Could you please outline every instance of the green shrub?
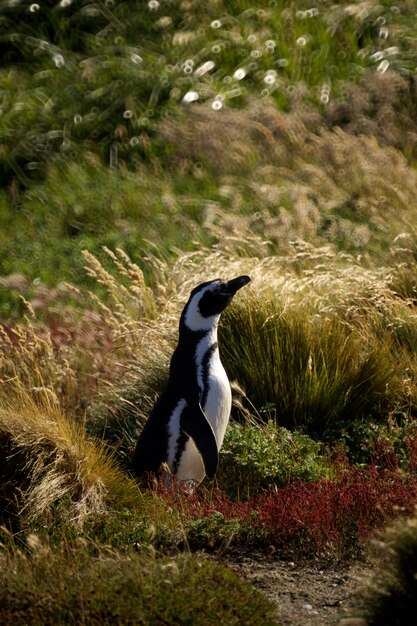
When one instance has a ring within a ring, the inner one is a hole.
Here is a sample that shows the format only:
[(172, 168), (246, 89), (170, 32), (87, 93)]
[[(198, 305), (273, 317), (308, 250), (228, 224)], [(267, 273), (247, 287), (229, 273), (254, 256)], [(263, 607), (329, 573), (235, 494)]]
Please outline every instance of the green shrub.
[(38, 624), (49, 625), (74, 623), (151, 625), (176, 624), (206, 626), (219, 624), (256, 626), (262, 624), (269, 626), (276, 624), (275, 609), (266, 598), (228, 569), (209, 561), (198, 561), (188, 556), (159, 559), (142, 556), (120, 557), (115, 552), (102, 553), (93, 559), (83, 547), (62, 549), (53, 551), (40, 543), (37, 537), (33, 535), (27, 538), (33, 553), (28, 557), (20, 553), (0, 555), (0, 622), (27, 626)]
[(230, 424), (227, 430), (220, 457), (220, 465), (216, 477), (222, 491), (229, 496), (237, 496), (241, 498), (256, 495), (259, 489), (282, 485), (295, 480), (312, 481), (329, 476), (330, 471), (330, 463), (328, 457), (324, 455), (319, 444), (305, 435), (290, 432), (284, 428), (279, 428), (274, 422), (270, 421), (265, 425), (250, 426), (246, 425)]
[(383, 540), (378, 545), (378, 557), (374, 563), (373, 573), (363, 582), (363, 587), (359, 600), (355, 603), (359, 607), (356, 612), (362, 614), (366, 619), (367, 626), (407, 626), (414, 622), (417, 609), (417, 523), (416, 519), (411, 519), (405, 522), (399, 522), (385, 533)]

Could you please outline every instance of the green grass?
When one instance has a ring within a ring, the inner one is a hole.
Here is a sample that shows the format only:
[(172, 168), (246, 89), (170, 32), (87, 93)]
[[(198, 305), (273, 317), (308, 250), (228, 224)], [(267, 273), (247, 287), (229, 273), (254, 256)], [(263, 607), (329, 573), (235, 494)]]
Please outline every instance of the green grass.
[[(159, 119), (173, 112), (186, 93), (193, 92), (210, 107), (214, 103), (241, 104), (250, 93), (275, 98), (279, 106), (287, 106), (293, 90), (304, 83), (310, 91), (309, 98), (322, 106), (326, 104), (326, 96), (343, 93), (343, 82), (359, 79), (368, 67), (380, 73), (387, 70), (382, 61), (406, 76), (415, 68), (416, 51), (411, 34), (415, 28), (415, 15), (406, 2), (371, 3), (363, 10), (355, 10), (347, 3), (321, 2), (319, 9), (304, 1), (278, 2), (273, 6), (241, 0), (233, 3), (209, 3), (204, 8), (175, 2), (168, 7), (157, 6), (153, 11), (145, 1), (138, 6), (126, 1), (100, 8), (84, 7), (79, 3), (54, 8), (47, 3), (32, 11), (28, 2), (3, 8), (0, 35), (5, 61), (3, 84), (7, 91), (3, 135), (6, 141), (3, 162), (6, 172), (14, 172), (25, 183), (44, 169), (46, 155), (78, 156), (79, 151), (93, 151), (107, 162), (135, 164), (158, 153), (158, 143), (153, 144), (152, 139)], [(7, 128), (19, 129), (12, 142)]]
[(178, 201), (175, 186), (168, 175), (162, 179), (156, 175), (148, 175), (145, 179), (129, 173), (123, 176), (115, 172), (110, 172), (98, 164), (92, 165), (85, 161), (79, 164), (72, 163), (68, 166), (56, 166), (50, 171), (44, 184), (35, 185), (24, 196), (18, 210), (12, 215), (4, 208), (4, 229), (0, 235), (4, 254), (0, 263), (0, 274), (7, 274), (18, 271), (46, 284), (55, 285), (61, 280), (66, 279), (75, 283), (86, 282), (81, 251), (85, 249), (100, 256), (103, 244), (111, 248), (122, 247), (129, 254), (136, 256), (164, 249), (172, 257), (174, 248), (185, 250), (193, 248), (193, 238), (203, 244), (209, 243), (211, 238), (197, 224), (202, 218), (201, 203), (197, 200), (183, 208)]
[(100, 624), (104, 623), (152, 625), (161, 624), (193, 624), (205, 626), (221, 623), (257, 625), (261, 623), (267, 626), (277, 624), (275, 608), (266, 598), (228, 569), (209, 561), (199, 561), (189, 556), (162, 558), (139, 556), (121, 557), (111, 551), (101, 551), (93, 558), (80, 542), (77, 548), (63, 545), (58, 549), (52, 550), (32, 534), (27, 540), (32, 552), (28, 554), (18, 552), (0, 555), (1, 602), (0, 616), (3, 623), (30, 624), (62, 624), (79, 623)]
[[(396, 384), (396, 368), (388, 345), (374, 339), (370, 333), (366, 337), (333, 315), (328, 316), (316, 314), (312, 308), (287, 306), (275, 296), (260, 302), (250, 302), (234, 306), (225, 314), (221, 337), (225, 361), (230, 377), (237, 380), (258, 410), (265, 406), (273, 415), (279, 425), (318, 437), (334, 436), (349, 421), (383, 414), (389, 387)], [(237, 327), (240, 332), (233, 332)]]
[(410, 623), (410, 616), (415, 614), (416, 608), (417, 537), (416, 518), (403, 522), (399, 522), (388, 530), (374, 548), (374, 569), (362, 583), (361, 594), (356, 603), (356, 613), (366, 619), (367, 626), (376, 626), (382, 623), (391, 626)]

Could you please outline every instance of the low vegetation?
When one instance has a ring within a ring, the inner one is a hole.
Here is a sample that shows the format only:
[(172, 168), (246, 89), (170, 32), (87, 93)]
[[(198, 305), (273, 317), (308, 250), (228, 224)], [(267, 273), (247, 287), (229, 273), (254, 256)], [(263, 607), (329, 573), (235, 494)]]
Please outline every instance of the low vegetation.
[(393, 526), (381, 537), (374, 550), (375, 569), (374, 575), (363, 582), (361, 614), (366, 620), (367, 625), (372, 626), (383, 623), (388, 626), (396, 624), (406, 624), (415, 610), (415, 594), (417, 563), (417, 550), (416, 522), (415, 518)]
[(4, 622), (24, 625), (41, 623), (47, 625), (77, 623), (99, 624), (103, 623), (122, 624), (194, 624), (203, 626), (214, 625), (223, 619), (228, 624), (246, 624), (255, 626), (260, 623), (270, 626), (277, 624), (275, 607), (257, 591), (230, 570), (207, 560), (199, 561), (187, 555), (167, 558), (133, 555), (124, 558), (109, 550), (101, 550), (92, 555), (86, 544), (79, 543), (77, 548), (65, 544), (55, 551), (41, 542), (37, 536), (32, 534), (27, 537), (28, 553), (17, 550), (11, 555), (0, 555), (1, 589), (1, 615)]

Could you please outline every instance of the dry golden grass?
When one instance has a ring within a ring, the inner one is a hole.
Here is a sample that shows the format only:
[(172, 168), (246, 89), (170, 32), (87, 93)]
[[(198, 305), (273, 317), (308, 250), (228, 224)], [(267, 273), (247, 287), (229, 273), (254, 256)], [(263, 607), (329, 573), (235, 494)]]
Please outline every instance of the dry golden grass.
[(42, 401), (35, 402), (29, 394), (22, 390), (12, 398), (0, 399), (0, 447), (2, 487), (14, 492), (22, 519), (35, 519), (49, 511), (51, 506), (66, 497), (70, 503), (73, 521), (80, 525), (88, 514), (102, 512), (110, 508), (122, 508), (129, 505), (141, 505), (141, 495), (136, 486), (119, 468), (102, 443), (90, 441), (86, 438), (84, 427), (64, 415), (48, 393), (44, 393)]
[[(272, 103), (265, 100), (243, 110), (226, 110), (219, 113), (202, 107), (190, 109), (185, 120), (166, 119), (160, 126), (161, 139), (171, 145), (170, 164), (195, 174), (194, 163), (199, 162), (198, 176), (203, 179), (214, 175), (219, 178), (219, 192), (223, 199), (221, 203), (206, 202), (204, 225), (221, 243), (225, 237), (236, 252), (242, 248), (241, 234), (248, 240), (256, 234), (269, 243), (274, 251), (287, 249), (288, 241), (296, 237), (319, 243), (335, 243), (339, 248), (360, 254), (373, 263), (386, 254), (391, 241), (403, 231), (408, 231), (415, 215), (415, 199), (417, 191), (417, 173), (409, 165), (403, 153), (380, 136), (365, 132), (350, 132), (338, 126), (329, 129), (325, 120), (308, 108), (296, 107), (294, 113), (279, 112)], [(372, 91), (382, 94), (388, 78), (374, 79)], [(259, 256), (259, 245), (253, 240), (250, 252)], [(177, 200), (185, 204), (191, 200), (184, 195)], [(223, 202), (227, 207), (227, 212), (222, 209)]]
[(343, 98), (331, 100), (324, 113), (326, 121), (332, 127), (341, 125), (348, 133), (356, 135), (363, 134), (376, 137), (381, 144), (392, 146), (401, 150), (407, 155), (416, 156), (416, 147), (417, 131), (415, 113), (415, 86), (413, 81), (409, 81), (398, 72), (388, 70), (384, 74), (368, 71), (359, 82), (349, 82), (344, 85), (345, 94)]
[(52, 399), (58, 402), (58, 397), (73, 394), (77, 397), (76, 384), (76, 378), (73, 365), (71, 361), (71, 346), (67, 345), (59, 353), (54, 347), (51, 335), (44, 326), (35, 326), (35, 315), (28, 302), (30, 314), (26, 316), (24, 323), (15, 326), (8, 331), (0, 325), (0, 378), (3, 394), (16, 387), (23, 387), (35, 395), (46, 390)]

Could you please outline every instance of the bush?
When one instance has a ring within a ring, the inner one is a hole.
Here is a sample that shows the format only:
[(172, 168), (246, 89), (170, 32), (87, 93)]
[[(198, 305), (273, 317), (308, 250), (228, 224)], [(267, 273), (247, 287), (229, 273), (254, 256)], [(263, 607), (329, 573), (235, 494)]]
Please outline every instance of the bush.
[(311, 439), (307, 436), (296, 433), (291, 433), (286, 429), (277, 427), (272, 421), (264, 425), (244, 425), (230, 424), (226, 432), (220, 456), (220, 463), (216, 478), (220, 488), (231, 497), (236, 497), (240, 499), (256, 495), (259, 490), (276, 486), (281, 486), (296, 480), (312, 481), (328, 476), (331, 471), (329, 458), (323, 453), (321, 445)]
[(407, 626), (414, 622), (417, 609), (417, 520), (413, 518), (406, 521), (399, 522), (383, 534), (374, 551), (374, 569), (372, 573), (363, 583), (363, 587), (356, 604), (356, 612), (362, 615), (366, 620), (367, 626)]
[(112, 552), (102, 552), (94, 559), (82, 548), (63, 548), (54, 551), (41, 544), (35, 535), (27, 537), (33, 553), (28, 557), (20, 553), (0, 555), (0, 618), (2, 622), (25, 626), (39, 624), (46, 625), (84, 623), (93, 625), (102, 623), (141, 625), (183, 624), (202, 626), (222, 624), (255, 626), (261, 624), (268, 626), (276, 624), (274, 607), (266, 598), (230, 570), (208, 561), (198, 561), (189, 556), (159, 559), (134, 556), (123, 558)]

